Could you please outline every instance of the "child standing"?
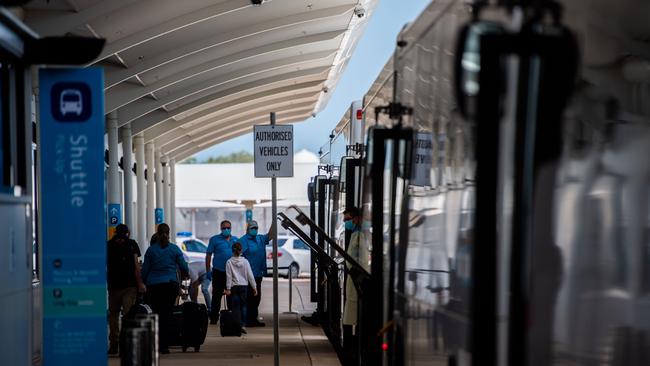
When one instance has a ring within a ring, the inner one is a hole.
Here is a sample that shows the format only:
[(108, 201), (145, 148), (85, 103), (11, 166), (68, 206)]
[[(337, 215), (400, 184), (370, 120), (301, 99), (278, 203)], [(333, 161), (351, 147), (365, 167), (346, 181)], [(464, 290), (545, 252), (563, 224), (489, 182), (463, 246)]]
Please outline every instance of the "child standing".
[(253, 287), (253, 295), (257, 296), (258, 291), (251, 267), (247, 259), (241, 256), (242, 252), (242, 248), (241, 243), (237, 242), (232, 245), (233, 256), (226, 263), (226, 295), (231, 297), (232, 308), (233, 313), (239, 315), (242, 333), (247, 334), (245, 327), (247, 316), (247, 293), (249, 285)]

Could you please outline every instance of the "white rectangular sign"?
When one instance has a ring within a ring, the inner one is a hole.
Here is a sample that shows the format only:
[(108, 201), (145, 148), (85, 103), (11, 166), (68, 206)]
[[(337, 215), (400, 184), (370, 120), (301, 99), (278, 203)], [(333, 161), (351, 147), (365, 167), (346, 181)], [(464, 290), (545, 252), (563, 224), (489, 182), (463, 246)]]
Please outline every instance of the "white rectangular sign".
[(294, 170), (293, 167), (293, 125), (254, 125), (254, 167), (255, 177), (293, 177)]
[(415, 137), (414, 156), (414, 161), (412, 173), (411, 185), (418, 186), (431, 186), (430, 172), (432, 167), (432, 158), (433, 146), (432, 135), (429, 133), (416, 133)]

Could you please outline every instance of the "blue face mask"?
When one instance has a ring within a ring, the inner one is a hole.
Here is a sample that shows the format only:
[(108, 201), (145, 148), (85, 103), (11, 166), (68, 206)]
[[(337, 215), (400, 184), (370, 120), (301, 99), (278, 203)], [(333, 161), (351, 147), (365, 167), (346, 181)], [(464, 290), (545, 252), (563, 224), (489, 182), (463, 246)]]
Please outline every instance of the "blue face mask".
[(356, 225), (354, 223), (352, 220), (349, 220), (344, 222), (345, 229), (349, 231), (353, 231), (354, 230)]
[(222, 229), (222, 235), (226, 237), (229, 237), (231, 234), (231, 229), (229, 228), (225, 229)]
[(258, 232), (258, 229), (250, 229), (249, 232), (250, 235), (254, 237), (257, 236)]

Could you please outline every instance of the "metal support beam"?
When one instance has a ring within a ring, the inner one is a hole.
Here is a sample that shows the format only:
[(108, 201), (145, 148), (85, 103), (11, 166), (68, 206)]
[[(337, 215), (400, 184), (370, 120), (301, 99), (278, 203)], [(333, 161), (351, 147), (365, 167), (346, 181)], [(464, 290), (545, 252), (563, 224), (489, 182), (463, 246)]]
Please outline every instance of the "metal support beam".
[(132, 170), (133, 162), (132, 139), (131, 129), (130, 124), (121, 128), (123, 159), (123, 173), (124, 195), (124, 222), (133, 233), (135, 228), (134, 222), (133, 205), (134, 200), (133, 189), (133, 174)]
[[(274, 365), (279, 366), (279, 309), (278, 286), (278, 243), (277, 228), (273, 230), (273, 279), (273, 323), (274, 345)], [(273, 227), (277, 219), (277, 179), (274, 175), (271, 179), (272, 187), (272, 216), (271, 227)], [(270, 112), (270, 123), (272, 127), (276, 125), (276, 112)], [(289, 272), (289, 278), (291, 275)]]
[(147, 173), (147, 207), (146, 211), (147, 223), (147, 232), (146, 243), (148, 244), (150, 239), (155, 232), (155, 209), (156, 205), (155, 200), (155, 182), (154, 178), (155, 162), (155, 147), (153, 143), (147, 143), (145, 146)]
[(136, 219), (137, 227), (135, 230), (136, 236), (141, 252), (144, 253), (148, 247), (147, 232), (147, 198), (146, 183), (144, 175), (145, 167), (145, 151), (144, 138), (141, 136), (137, 136), (133, 139), (135, 144), (136, 166), (137, 194), (137, 214)]
[[(108, 204), (121, 204), (119, 174), (118, 165), (118, 119), (117, 112), (112, 112), (107, 115), (108, 144), (109, 156), (109, 164), (107, 177), (108, 195)], [(117, 222), (121, 222), (121, 217), (119, 217)]]

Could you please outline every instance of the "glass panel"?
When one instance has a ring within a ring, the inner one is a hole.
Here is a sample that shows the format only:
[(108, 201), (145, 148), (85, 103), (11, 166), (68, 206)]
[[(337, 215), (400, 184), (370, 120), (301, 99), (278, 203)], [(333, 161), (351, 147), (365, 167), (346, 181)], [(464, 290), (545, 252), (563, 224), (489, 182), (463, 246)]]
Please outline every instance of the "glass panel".
[[(282, 247), (287, 241), (289, 239), (285, 238), (279, 238), (278, 241), (278, 247)], [(271, 240), (267, 246), (272, 246), (273, 241)]]
[(309, 249), (306, 245), (302, 240), (296, 239), (295, 241), (294, 239), (293, 245), (294, 249), (307, 250)]

